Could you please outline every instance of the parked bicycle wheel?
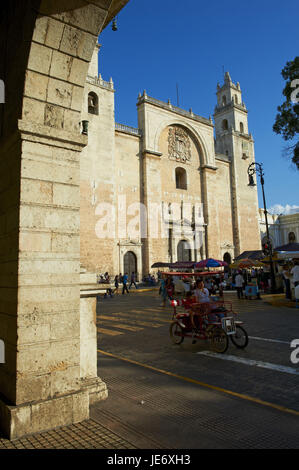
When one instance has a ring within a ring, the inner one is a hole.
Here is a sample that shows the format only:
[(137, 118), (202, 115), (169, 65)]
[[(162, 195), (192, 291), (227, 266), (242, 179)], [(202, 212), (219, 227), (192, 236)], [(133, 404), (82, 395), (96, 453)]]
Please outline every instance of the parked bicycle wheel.
[(170, 325), (170, 336), (173, 343), (177, 345), (181, 344), (184, 340), (184, 335), (183, 328), (176, 322), (172, 322)]
[(223, 329), (219, 327), (214, 327), (210, 334), (210, 338), (211, 346), (214, 351), (219, 353), (223, 353), (227, 351), (228, 345), (228, 337), (224, 330)]
[(230, 335), (232, 343), (238, 348), (240, 349), (244, 349), (248, 344), (248, 335), (245, 329), (239, 325), (236, 325), (236, 334), (234, 335)]

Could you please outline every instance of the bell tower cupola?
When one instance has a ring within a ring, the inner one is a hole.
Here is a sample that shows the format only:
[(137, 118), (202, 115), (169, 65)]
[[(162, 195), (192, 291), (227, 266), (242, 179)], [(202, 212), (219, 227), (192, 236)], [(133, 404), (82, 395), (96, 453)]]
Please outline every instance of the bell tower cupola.
[(225, 72), (223, 85), (217, 85), (217, 103), (214, 114), (215, 130), (215, 151), (222, 159), (225, 155), (225, 160), (229, 163), (230, 171), (231, 198), (232, 204), (232, 217), (235, 257), (250, 246), (250, 249), (255, 249), (259, 246), (258, 231), (258, 207), (257, 190), (249, 191), (247, 170), (249, 165), (255, 160), (254, 153), (254, 140), (248, 130), (248, 112), (242, 98), (240, 83), (234, 84), (231, 78), (229, 72)]
[(239, 83), (235, 84), (232, 81), (229, 72), (225, 73), (223, 86), (217, 85), (217, 104), (214, 115), (215, 121), (216, 139), (222, 135), (224, 131), (235, 131), (248, 135), (248, 127), (247, 110), (242, 98), (241, 88)]
[(221, 86), (217, 84), (217, 104), (215, 108), (214, 117), (215, 122), (216, 152), (222, 154), (229, 156), (236, 154), (236, 150), (235, 146), (236, 142), (232, 137), (239, 137), (242, 148), (241, 157), (249, 157), (250, 143), (252, 137), (249, 133), (248, 126), (248, 112), (242, 98), (240, 83), (234, 84), (230, 76), (229, 72), (226, 72), (224, 78), (224, 84)]

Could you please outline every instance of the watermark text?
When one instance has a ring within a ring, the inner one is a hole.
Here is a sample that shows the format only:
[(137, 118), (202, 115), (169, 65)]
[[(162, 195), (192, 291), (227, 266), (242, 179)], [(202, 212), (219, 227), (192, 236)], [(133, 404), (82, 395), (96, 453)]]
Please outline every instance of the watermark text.
[(293, 79), (291, 83), (291, 88), (295, 88), (295, 89), (291, 94), (291, 100), (294, 104), (298, 104), (299, 102), (299, 79)]
[(4, 364), (5, 362), (5, 346), (4, 341), (0, 339), (0, 364)]
[(145, 204), (138, 202), (127, 204), (126, 195), (119, 195), (117, 203), (113, 204), (105, 202), (98, 204), (95, 210), (95, 215), (99, 217), (95, 227), (96, 237), (103, 239), (132, 239), (132, 240), (149, 238), (154, 239), (177, 239), (184, 238), (193, 245), (189, 248), (201, 248), (203, 241), (204, 224), (203, 203), (197, 203), (182, 202), (174, 203), (158, 203), (150, 202), (147, 208)]
[(5, 102), (5, 86), (4, 81), (0, 79), (0, 104), (4, 104)]
[(293, 350), (294, 347), (294, 351), (292, 351), (290, 359), (293, 364), (298, 364), (299, 362), (299, 339), (294, 339), (291, 343), (291, 345), (290, 345)]

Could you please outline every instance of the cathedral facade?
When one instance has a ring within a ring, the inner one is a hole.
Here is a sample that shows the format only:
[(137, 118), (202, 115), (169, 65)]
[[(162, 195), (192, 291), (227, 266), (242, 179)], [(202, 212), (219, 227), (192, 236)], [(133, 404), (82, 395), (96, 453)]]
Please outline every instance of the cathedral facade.
[(82, 113), (82, 131), (86, 132), (87, 120), (89, 144), (81, 154), (81, 186), (80, 223), (81, 263), (89, 272), (116, 274), (135, 271), (139, 277), (151, 271), (152, 265), (157, 262), (196, 261), (210, 257), (231, 261), (243, 251), (260, 249), (257, 189), (248, 186), (247, 168), (254, 160), (254, 141), (248, 129), (248, 112), (242, 98), (240, 85), (233, 83), (229, 74), (225, 74), (224, 83), (217, 86), (217, 102), (213, 117), (205, 118), (172, 105), (148, 96), (146, 92), (139, 94), (137, 103), (138, 129), (115, 123), (114, 112), (115, 89), (112, 80), (106, 83), (98, 73), (98, 45), (90, 65), (85, 90)]

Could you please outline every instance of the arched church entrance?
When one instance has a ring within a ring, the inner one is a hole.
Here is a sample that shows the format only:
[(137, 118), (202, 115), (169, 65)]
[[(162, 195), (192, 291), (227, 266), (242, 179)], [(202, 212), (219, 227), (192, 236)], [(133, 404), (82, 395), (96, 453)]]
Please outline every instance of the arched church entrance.
[(192, 261), (192, 252), (189, 244), (188, 241), (184, 240), (182, 240), (178, 243), (177, 250), (177, 261), (182, 262), (188, 261)]
[(126, 253), (124, 257), (124, 273), (128, 273), (130, 279), (132, 272), (137, 273), (137, 258), (135, 254), (131, 251), (130, 251)]
[(229, 266), (231, 263), (231, 257), (230, 253), (226, 252), (223, 256), (223, 261), (227, 263)]

